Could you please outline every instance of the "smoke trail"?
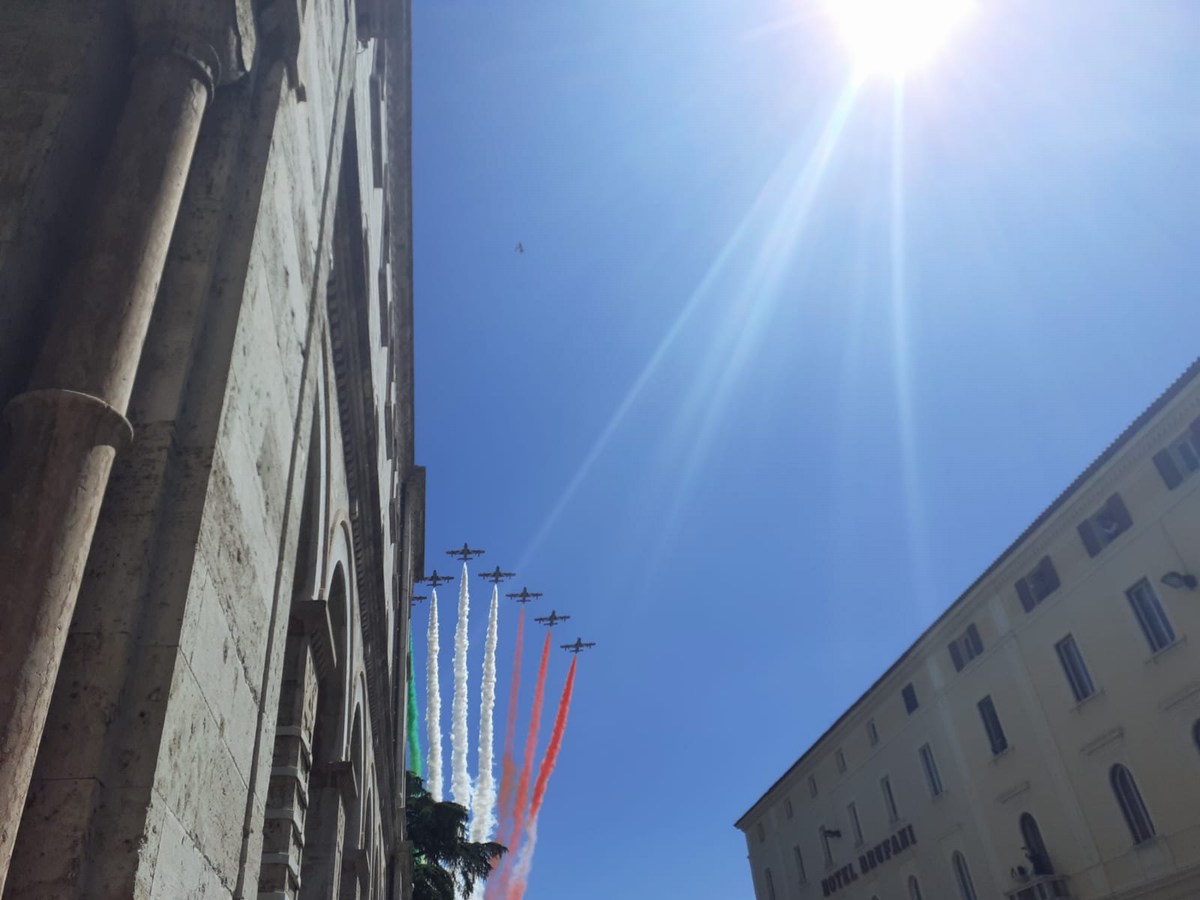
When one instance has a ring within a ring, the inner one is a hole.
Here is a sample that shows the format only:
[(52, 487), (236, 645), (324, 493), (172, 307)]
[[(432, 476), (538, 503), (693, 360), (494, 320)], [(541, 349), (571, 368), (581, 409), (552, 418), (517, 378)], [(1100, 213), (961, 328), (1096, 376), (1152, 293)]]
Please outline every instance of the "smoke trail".
[(513, 751), (519, 706), (519, 690), (523, 645), (523, 628), (525, 609), (523, 604), (520, 611), (516, 636), (505, 732), (505, 741), (502, 760), (499, 803), (499, 813), (503, 828), (511, 822), (513, 813), (512, 804), (516, 773), (516, 768)]
[(453, 801), (467, 808), (471, 809), (471, 783), (467, 765), (469, 737), (467, 720), (468, 706), (468, 658), (469, 638), (468, 631), (470, 607), (467, 565), (464, 561), (461, 576), (453, 662), (454, 682), (454, 694), (452, 704), (451, 743), (451, 793)]
[(495, 825), (494, 809), (496, 797), (493, 764), (493, 749), (494, 743), (493, 714), (495, 702), (496, 672), (496, 652), (498, 637), (498, 586), (494, 586), (491, 600), (483, 663), (480, 715), (479, 744), (479, 763), (470, 839), (473, 843), (486, 841)]
[(442, 768), (442, 747), (440, 727), (441, 704), (438, 674), (439, 642), (438, 607), (436, 586), (431, 592), (430, 603), (430, 613), (427, 638), (427, 714), (426, 721), (428, 748), (426, 788), (434, 801), (439, 802), (443, 801)]
[(523, 897), (537, 841), (537, 827), (538, 819), (550, 777), (553, 773), (561, 746), (569, 712), (578, 657), (576, 656), (572, 661), (563, 689), (551, 737), (540, 766), (530, 806), (529, 822), (524, 841), (512, 875), (513, 881), (507, 892), (507, 900), (519, 900)]
[[(524, 759), (518, 782), (514, 807), (514, 814), (507, 841), (501, 842), (511, 851), (515, 852), (517, 842), (521, 835), (526, 817), (526, 809), (537, 741), (543, 703), (545, 682), (551, 643), (551, 632), (547, 630), (535, 689), (528, 734), (524, 751)], [(507, 896), (508, 884), (508, 868), (507, 865), (501, 875), (499, 892), (499, 896)]]
[(408, 768), (419, 777), (424, 778), (424, 769), (421, 752), (419, 732), (419, 715), (417, 694), (413, 669), (412, 656), (412, 632), (410, 627), (408, 637), (408, 651), (406, 663), (407, 675), (407, 705), (406, 728), (408, 752)]

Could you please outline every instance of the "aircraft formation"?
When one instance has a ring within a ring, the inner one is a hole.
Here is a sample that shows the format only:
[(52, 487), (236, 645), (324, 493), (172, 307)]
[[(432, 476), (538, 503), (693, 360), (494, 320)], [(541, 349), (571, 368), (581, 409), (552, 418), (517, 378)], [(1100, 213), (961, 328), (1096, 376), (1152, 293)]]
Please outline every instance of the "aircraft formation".
[[(484, 555), (485, 550), (470, 547), (467, 541), (461, 547), (445, 551), (448, 556), (467, 562), (476, 557)], [(515, 577), (515, 573), (503, 571), (498, 564), (492, 571), (479, 573), (480, 577), (496, 585)], [(524, 586), (521, 591), (508, 593), (504, 595), (520, 604), (525, 604), (545, 596), (540, 592), (531, 592)], [(534, 621), (551, 628), (560, 623), (570, 619), (570, 615), (563, 615), (552, 609), (548, 616), (535, 617)], [(435, 568), (431, 574), (415, 579), (419, 583), (427, 583), (436, 589), (438, 585), (453, 581), (452, 576), (441, 576)], [(580, 638), (572, 644), (559, 645), (564, 649), (574, 654), (595, 646), (595, 642), (584, 642)], [(428, 599), (426, 595), (412, 595), (411, 600), (418, 603)]]
[[(520, 612), (515, 631), (513, 668), (501, 766), (494, 749), (496, 704), (499, 585), (517, 576), (499, 567), (476, 573), (492, 586), (479, 696), (473, 697), (468, 657), (470, 604), (468, 579), (470, 562), (486, 552), (465, 543), (444, 553), (462, 564), (453, 647), (453, 702), (448, 730), (443, 733), (441, 682), (438, 587), (456, 580), (435, 570), (415, 581), (432, 586), (430, 596), (412, 594), (412, 603), (429, 601), (425, 673), (428, 755), (421, 752), (418, 723), (421, 719), (415, 687), (408, 692), (408, 767), (426, 779), (426, 787), (437, 801), (443, 797), (443, 738), (449, 738), (448, 798), (467, 807), (470, 813), (470, 837), (472, 841), (498, 840), (510, 850), (476, 900), (522, 900), (537, 839), (537, 821), (549, 776), (555, 767), (570, 707), (579, 654), (597, 644), (580, 638), (558, 646), (572, 655), (553, 724), (553, 733), (538, 766), (534, 766), (553, 627), (572, 618), (554, 609), (533, 621), (546, 627), (534, 699), (523, 754), (515, 731), (520, 703), (520, 677), (526, 604), (544, 597), (526, 587), (504, 594), (516, 603)], [(477, 772), (469, 772), (469, 708), (478, 711)], [(529, 786), (538, 786), (531, 796)]]

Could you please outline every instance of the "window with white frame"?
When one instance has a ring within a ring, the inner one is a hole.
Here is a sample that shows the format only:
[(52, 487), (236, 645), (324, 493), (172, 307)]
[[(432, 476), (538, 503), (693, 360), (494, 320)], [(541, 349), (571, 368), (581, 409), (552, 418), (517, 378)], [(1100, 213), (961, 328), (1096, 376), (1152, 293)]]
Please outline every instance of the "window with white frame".
[(919, 747), (919, 756), (931, 795), (936, 797), (944, 791), (931, 746), (927, 743)]
[(855, 802), (850, 802), (847, 808), (848, 817), (850, 821), (856, 847), (861, 846), (864, 842), (862, 829)]
[(1076, 641), (1072, 635), (1068, 635), (1055, 644), (1055, 649), (1076, 702), (1081, 702), (1095, 694), (1095, 688), (1091, 677)]
[(885, 776), (881, 780), (880, 784), (886, 813), (887, 813), (889, 823), (895, 823), (899, 818), (898, 809), (895, 801), (889, 777)]
[(952, 862), (956, 880), (962, 900), (978, 900), (965, 858), (962, 853), (957, 851), (953, 854)]
[(1135, 844), (1141, 844), (1153, 838), (1157, 833), (1144, 802), (1131, 773), (1124, 765), (1116, 764), (1110, 769), (1110, 782)]
[(992, 699), (989, 694), (977, 704), (990, 744), (993, 755), (998, 755), (1008, 749), (1008, 743), (996, 711)]
[(1153, 588), (1147, 579), (1143, 579), (1125, 592), (1152, 651), (1156, 653), (1175, 642), (1175, 633)]

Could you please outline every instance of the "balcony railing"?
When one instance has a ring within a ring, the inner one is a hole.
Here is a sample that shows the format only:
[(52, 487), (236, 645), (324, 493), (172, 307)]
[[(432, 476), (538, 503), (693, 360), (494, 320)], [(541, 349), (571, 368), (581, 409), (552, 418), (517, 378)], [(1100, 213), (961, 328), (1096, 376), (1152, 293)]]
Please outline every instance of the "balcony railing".
[(1034, 875), (1017, 887), (1006, 892), (1007, 900), (1070, 900), (1071, 896), (1066, 875)]

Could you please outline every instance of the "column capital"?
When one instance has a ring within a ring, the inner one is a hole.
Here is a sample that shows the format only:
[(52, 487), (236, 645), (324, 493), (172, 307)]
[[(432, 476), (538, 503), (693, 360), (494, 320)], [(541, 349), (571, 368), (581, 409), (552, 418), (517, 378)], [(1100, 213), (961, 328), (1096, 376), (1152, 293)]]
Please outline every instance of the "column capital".
[(138, 41), (138, 55), (145, 56), (166, 53), (184, 58), (198, 68), (211, 89), (236, 81), (248, 72), (253, 60), (257, 37), (251, 0), (129, 0), (130, 10)]

